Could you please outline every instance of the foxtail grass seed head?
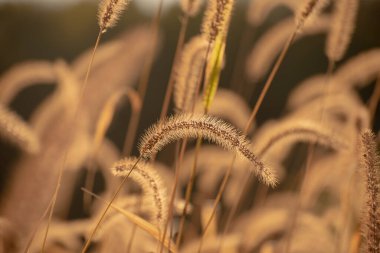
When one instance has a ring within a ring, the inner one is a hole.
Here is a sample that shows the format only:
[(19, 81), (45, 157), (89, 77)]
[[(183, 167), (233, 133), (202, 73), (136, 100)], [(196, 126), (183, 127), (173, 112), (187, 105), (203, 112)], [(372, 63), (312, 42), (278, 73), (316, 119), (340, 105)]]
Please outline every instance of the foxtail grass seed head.
[(304, 26), (306, 21), (312, 19), (317, 16), (328, 3), (328, 0), (304, 0), (299, 6), (297, 13), (296, 11), (295, 19), (297, 30), (300, 30)]
[(201, 3), (201, 0), (181, 0), (180, 3), (181, 8), (184, 13), (189, 16), (192, 17), (196, 16), (199, 12), (200, 7)]
[(174, 89), (174, 103), (177, 109), (183, 112), (187, 112), (191, 109), (193, 102), (195, 98), (197, 83), (201, 77), (202, 70), (206, 55), (208, 44), (204, 36), (196, 36), (191, 39), (185, 46), (182, 52), (176, 73), (176, 77)]
[[(130, 178), (140, 185), (142, 189), (144, 198), (149, 200), (152, 204), (152, 208), (150, 208), (152, 218), (157, 225), (158, 225), (160, 229), (163, 229), (168, 215), (167, 190), (161, 178), (152, 165), (143, 162), (139, 162), (135, 167), (133, 171), (130, 175)], [(137, 163), (137, 158), (126, 158), (115, 163), (112, 168), (112, 173), (116, 176), (123, 177), (129, 174), (133, 166)]]
[(129, 0), (101, 0), (98, 11), (98, 21), (101, 32), (104, 33), (106, 32), (108, 28), (115, 26), (121, 14), (125, 9), (127, 6), (129, 2)]
[(338, 61), (342, 59), (348, 47), (352, 37), (355, 27), (355, 23), (359, 4), (357, 0), (337, 0), (335, 6), (335, 11), (333, 15), (333, 19), (331, 29), (328, 35), (326, 46), (326, 53), (328, 57), (332, 61)]
[(208, 116), (193, 115), (187, 114), (180, 114), (164, 120), (160, 121), (147, 130), (140, 142), (139, 148), (140, 156), (145, 159), (149, 159), (153, 156), (165, 146), (170, 143), (177, 140), (187, 138), (203, 138), (213, 142), (222, 147), (228, 150), (234, 151), (238, 154), (247, 159), (254, 165), (254, 173), (265, 183), (272, 186), (276, 184), (276, 178), (273, 172), (268, 168), (264, 164), (260, 159), (251, 152), (249, 143), (244, 135), (230, 125), (216, 118)]
[(375, 136), (370, 130), (365, 130), (361, 135), (361, 164), (363, 171), (366, 175), (367, 189), (367, 214), (365, 227), (364, 234), (367, 250), (366, 252), (371, 253), (376, 253), (380, 252), (380, 223), (379, 200), (379, 188), (380, 182), (379, 178), (380, 170), (380, 159), (379, 154), (377, 150), (377, 146)]
[(235, 0), (209, 0), (207, 8), (204, 17), (201, 30), (203, 34), (207, 37), (210, 42), (213, 42), (220, 32), (224, 35), (227, 33), (228, 28), (233, 7)]

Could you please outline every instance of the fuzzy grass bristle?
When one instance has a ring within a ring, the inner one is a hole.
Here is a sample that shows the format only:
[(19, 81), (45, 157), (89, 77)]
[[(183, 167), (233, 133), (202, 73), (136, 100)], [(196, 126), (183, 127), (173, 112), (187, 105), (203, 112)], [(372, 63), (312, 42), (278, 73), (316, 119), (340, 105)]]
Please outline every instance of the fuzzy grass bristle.
[(140, 156), (144, 159), (149, 159), (171, 142), (181, 139), (188, 138), (203, 138), (213, 142), (225, 149), (237, 152), (240, 155), (246, 158), (253, 164), (255, 174), (265, 183), (272, 186), (276, 184), (276, 178), (273, 172), (268, 168), (264, 164), (260, 159), (251, 152), (249, 143), (244, 135), (230, 125), (219, 119), (213, 117), (187, 114), (180, 114), (157, 123), (147, 130), (140, 142), (139, 148)]
[(98, 11), (98, 22), (101, 32), (101, 33), (105, 33), (108, 29), (116, 25), (121, 13), (125, 10), (129, 2), (129, 0), (102, 0), (100, 3)]
[(299, 7), (295, 16), (296, 26), (297, 26), (297, 30), (301, 29), (305, 24), (306, 21), (312, 19), (320, 13), (324, 7), (328, 4), (328, 0), (304, 0), (299, 6)]
[(168, 211), (167, 209), (168, 205), (167, 200), (167, 189), (158, 173), (154, 169), (151, 165), (147, 163), (141, 162), (133, 169), (133, 173), (130, 172), (134, 164), (136, 164), (137, 158), (127, 158), (119, 161), (114, 164), (111, 170), (114, 175), (120, 177), (125, 177), (126, 175), (130, 174), (130, 178), (140, 185), (143, 191), (143, 197), (146, 199), (151, 199), (152, 205), (151, 211), (152, 218), (156, 223), (159, 229), (163, 229), (166, 220), (168, 215)]
[(184, 13), (189, 16), (192, 17), (196, 16), (199, 12), (200, 7), (201, 3), (201, 0), (181, 0), (180, 3), (181, 8)]
[(210, 42), (213, 42), (220, 33), (226, 34), (227, 32), (233, 7), (235, 0), (209, 0), (207, 8), (204, 17), (201, 30), (203, 35), (207, 36)]

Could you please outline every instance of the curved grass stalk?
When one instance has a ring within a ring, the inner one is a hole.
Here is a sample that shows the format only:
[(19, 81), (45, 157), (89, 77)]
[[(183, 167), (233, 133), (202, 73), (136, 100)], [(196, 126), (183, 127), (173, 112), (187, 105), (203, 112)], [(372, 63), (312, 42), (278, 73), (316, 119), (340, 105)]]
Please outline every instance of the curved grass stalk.
[[(57, 182), (53, 197), (52, 205), (50, 206), (50, 210), (48, 218), (48, 222), (45, 232), (46, 230), (42, 245), (42, 253), (44, 252), (47, 238), (49, 229), (51, 222), (52, 217), (55, 206), (56, 201), (60, 187), (60, 186), (62, 179), (63, 171), (66, 166), (67, 158), (68, 157), (69, 145), (70, 141), (69, 141), (68, 141), (64, 150), (66, 150), (64, 152), (62, 164), (59, 168)], [(101, 37), (102, 32), (99, 32), (93, 51), (91, 58), (85, 78), (80, 90), (79, 100), (78, 100), (73, 118), (73, 123), (72, 127), (74, 127), (74, 125), (79, 115), (80, 106), (83, 100), (91, 68), (94, 58), (96, 50), (99, 44)], [(73, 137), (72, 133), (70, 137), (69, 139), (71, 140)], [(69, 131), (73, 133), (75, 131)]]

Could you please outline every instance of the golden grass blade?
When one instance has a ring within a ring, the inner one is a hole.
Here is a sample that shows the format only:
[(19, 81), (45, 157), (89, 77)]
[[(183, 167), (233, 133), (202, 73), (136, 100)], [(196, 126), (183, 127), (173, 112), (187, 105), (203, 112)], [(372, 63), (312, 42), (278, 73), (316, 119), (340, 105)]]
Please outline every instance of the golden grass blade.
[(220, 75), (224, 58), (225, 46), (225, 41), (223, 35), (219, 34), (215, 39), (215, 43), (211, 52), (210, 58), (207, 64), (206, 71), (205, 82), (204, 101), (204, 105), (205, 115), (209, 110), (217, 90), (219, 83)]

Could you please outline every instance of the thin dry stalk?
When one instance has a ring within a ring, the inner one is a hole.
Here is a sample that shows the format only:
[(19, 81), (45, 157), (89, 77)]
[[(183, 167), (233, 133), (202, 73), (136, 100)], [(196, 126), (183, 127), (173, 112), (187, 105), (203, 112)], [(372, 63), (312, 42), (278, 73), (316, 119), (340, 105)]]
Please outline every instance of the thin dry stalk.
[(105, 217), (112, 204), (117, 197), (121, 191), (125, 183), (129, 176), (137, 165), (141, 158), (138, 158), (135, 163), (132, 167), (130, 171), (124, 176), (121, 182), (108, 203), (105, 209), (102, 213), (100, 217), (97, 221), (95, 225), (85, 243), (81, 251), (81, 253), (85, 253), (90, 245), (91, 241), (95, 234), (101, 223)]
[[(87, 163), (89, 164), (87, 168), (88, 172), (86, 176), (85, 183), (85, 188), (91, 190), (93, 189), (95, 178), (95, 166), (94, 161), (106, 135), (106, 132), (110, 125), (114, 115), (117, 105), (120, 100), (126, 93), (122, 90), (123, 91), (117, 91), (109, 97), (101, 111), (99, 118), (96, 125), (95, 133), (93, 138), (93, 142), (92, 151)], [(83, 201), (84, 209), (87, 210), (90, 206), (91, 200), (91, 196), (84, 194), (83, 197)]]
[[(102, 34), (106, 32), (107, 29), (115, 25), (118, 18), (122, 10), (126, 7), (127, 3), (125, 0), (103, 0), (99, 7), (98, 21), (100, 29), (99, 33), (97, 37), (90, 61), (87, 70), (83, 84), (81, 85), (79, 99), (77, 103), (72, 122), (74, 123), (73, 125), (72, 123), (73, 129), (76, 122), (79, 114), (79, 110), (81, 106), (86, 91), (87, 85), (95, 55), (96, 50), (98, 47)], [(62, 178), (63, 170), (65, 167), (68, 154), (69, 146), (71, 141), (68, 141), (66, 146), (64, 150), (63, 161), (62, 166), (59, 168), (58, 177), (56, 188), (53, 197), (53, 201), (50, 210), (48, 222), (45, 235), (42, 246), (42, 253), (44, 250), (51, 220), (59, 190)], [(73, 138), (72, 134), (69, 134), (69, 140)]]
[[(209, 53), (211, 49), (211, 42), (209, 42), (205, 54), (203, 64), (201, 69), (202, 71), (200, 74), (196, 83), (195, 93), (197, 97), (200, 92), (201, 84), (201, 82), (204, 76), (207, 61)], [(180, 167), (182, 164), (182, 162), (186, 148), (187, 142), (187, 138), (185, 138), (182, 142), (182, 147), (180, 148), (178, 143), (176, 147), (176, 150), (178, 150), (179, 156), (175, 170), (176, 170), (176, 176), (175, 174), (176, 180), (177, 182), (179, 178), (179, 173)], [(169, 213), (172, 213), (174, 198), (175, 190), (176, 192), (177, 183), (175, 183), (171, 194), (171, 199), (170, 204)], [(195, 96), (192, 102), (191, 111), (193, 113), (195, 109), (196, 102), (196, 98)], [(164, 235), (166, 232), (167, 227), (165, 227)], [(160, 251), (162, 251), (163, 247), (161, 244), (161, 248)], [(169, 216), (168, 223), (169, 224), (170, 217)], [(185, 208), (184, 211), (186, 211)]]
[[(284, 20), (272, 27), (256, 42), (254, 47), (249, 54), (247, 61), (246, 70), (247, 74), (253, 81), (257, 81), (263, 78), (270, 68), (286, 42), (289, 36), (294, 30), (294, 19), (289, 18)], [(318, 18), (318, 22), (307, 23), (301, 33), (298, 33), (294, 40), (294, 43), (299, 40), (305, 37), (327, 32), (331, 25), (331, 17), (324, 15)]]
[(135, 134), (136, 134), (138, 125), (138, 118), (142, 108), (142, 103), (141, 99), (139, 95), (135, 90), (131, 89), (127, 94), (128, 97), (130, 102), (131, 108), (131, 116), (128, 125), (125, 139), (124, 142), (122, 155), (128, 156), (131, 154), (133, 146), (133, 142), (128, 140), (133, 139)]
[(176, 245), (178, 248), (181, 242), (185, 225), (185, 222), (186, 212), (189, 205), (192, 192), (195, 180), (196, 170), (198, 161), (198, 152), (199, 152), (202, 141), (199, 137), (196, 143), (194, 161), (193, 159), (193, 164), (190, 177), (189, 182), (186, 188), (185, 197), (185, 205), (182, 214), (179, 226), (178, 233), (176, 240)]
[[(316, 12), (315, 7), (316, 3), (318, 8), (323, 8), (318, 4), (322, 2), (317, 0), (317, 2), (310, 5), (310, 2), (307, 7), (300, 8), (300, 13), (296, 19), (296, 26), (295, 30), (291, 35), (284, 47), (271, 72), (267, 80), (261, 93), (260, 94), (259, 98), (254, 107), (244, 130), (244, 133), (246, 133), (253, 123), (257, 113), (272, 82), (274, 78), (277, 73), (280, 66), (284, 59), (287, 52), (295, 38), (297, 34), (303, 26), (305, 21), (310, 15), (311, 12)], [(229, 176), (227, 172), (224, 178), (222, 182), (226, 184), (228, 175)], [(231, 171), (234, 163), (234, 158), (228, 171)], [(223, 190), (221, 186), (218, 195), (222, 195)], [(238, 202), (237, 200), (236, 204), (237, 206)]]
[(262, 90), (258, 99), (252, 111), (249, 119), (246, 126), (246, 130), (247, 128), (248, 130), (253, 123), (264, 99), (266, 94), (270, 87), (278, 71), (280, 66), (284, 59), (287, 52), (296, 36), (297, 32), (294, 32), (290, 37), (284, 47), (272, 70), (264, 86), (263, 90)]
[[(168, 215), (169, 218), (168, 218), (166, 223), (164, 227), (164, 231), (162, 237), (162, 241), (166, 236), (168, 226), (171, 222), (172, 218), (174, 201), (175, 197), (175, 194), (179, 180), (179, 173), (181, 165), (183, 159), (183, 155), (185, 151), (187, 144), (187, 139), (186, 137), (183, 141), (181, 147), (177, 142), (176, 149), (176, 153), (179, 153), (179, 157), (176, 161), (174, 185), (173, 185), (171, 194), (170, 199)], [(162, 253), (163, 249), (163, 245), (161, 242), (160, 251), (158, 252)]]
[(101, 37), (101, 33), (99, 32), (93, 51), (89, 65), (86, 74), (84, 81), (81, 86), (79, 98), (75, 107), (75, 111), (72, 122), (73, 122), (71, 131), (69, 131), (69, 138), (68, 136), (69, 141), (67, 141), (63, 157), (62, 164), (59, 168), (57, 182), (53, 197), (52, 205), (49, 207), (50, 209), (46, 230), (44, 238), (42, 245), (42, 253), (44, 252), (45, 247), (49, 229), (53, 213), (60, 188), (62, 179), (63, 171), (66, 166), (68, 155), (70, 144), (74, 136), (72, 134), (76, 131), (72, 131), (75, 127), (75, 125), (79, 116), (79, 112), (82, 104), (84, 100), (85, 90), (86, 90), (91, 68), (95, 55), (96, 50), (99, 44)]
[[(309, 181), (310, 177), (309, 178), (311, 164), (313, 160), (316, 146), (315, 142), (308, 144), (308, 149), (306, 161), (305, 172), (301, 171), (300, 175), (301, 180), (300, 195), (298, 196), (302, 196), (306, 186)], [(330, 81), (335, 65), (335, 61), (329, 61), (328, 66), (325, 83), (325, 88), (324, 86), (325, 93), (323, 99), (321, 108), (319, 111), (319, 121), (323, 122), (324, 113), (328, 98), (330, 93), (331, 87)], [(299, 212), (299, 208), (301, 204), (301, 199), (302, 198), (298, 197), (295, 207), (294, 214), (292, 215), (290, 224), (288, 229), (288, 233), (287, 237), (285, 241), (285, 253), (288, 253), (291, 247), (292, 239), (294, 232)]]

